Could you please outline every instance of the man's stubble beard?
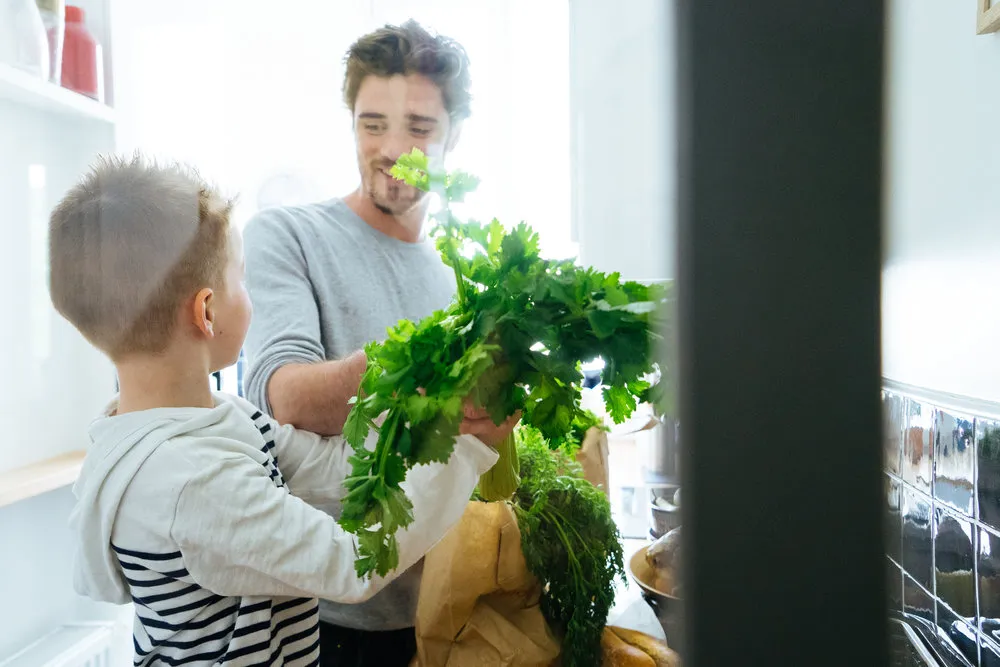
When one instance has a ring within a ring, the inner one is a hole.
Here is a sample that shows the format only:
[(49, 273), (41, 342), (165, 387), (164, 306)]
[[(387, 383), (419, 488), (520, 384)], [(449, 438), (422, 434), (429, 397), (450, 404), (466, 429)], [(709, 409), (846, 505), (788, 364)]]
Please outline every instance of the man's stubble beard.
[[(426, 193), (401, 183), (395, 184), (390, 183), (385, 194), (385, 199), (390, 201), (381, 201), (376, 184), (376, 180), (380, 172), (374, 169), (369, 172), (369, 182), (367, 190), (367, 194), (374, 207), (384, 214), (398, 217), (411, 211), (422, 203)], [(404, 188), (413, 191), (413, 196), (402, 198)]]

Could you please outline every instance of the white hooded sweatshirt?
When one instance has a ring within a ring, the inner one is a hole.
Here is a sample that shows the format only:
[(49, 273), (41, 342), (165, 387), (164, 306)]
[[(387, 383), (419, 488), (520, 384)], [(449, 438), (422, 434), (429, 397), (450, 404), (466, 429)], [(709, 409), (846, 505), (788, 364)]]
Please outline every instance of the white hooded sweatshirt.
[(134, 665), (314, 665), (318, 663), (317, 597), (353, 604), (370, 598), (424, 555), (462, 515), (479, 476), (497, 461), (497, 453), (472, 436), (460, 436), (448, 463), (419, 466), (410, 471), (403, 486), (413, 505), (414, 523), (398, 532), (399, 568), (384, 578), (359, 579), (355, 572), (356, 539), (316, 506), (337, 507), (353, 450), (339, 437), (327, 439), (274, 422), (247, 402), (229, 395), (215, 394), (215, 408), (162, 408), (114, 416), (115, 405), (90, 428), (92, 443), (74, 492), (77, 502), (70, 519), (77, 538), (74, 581), (77, 592), (100, 601), (135, 604)]

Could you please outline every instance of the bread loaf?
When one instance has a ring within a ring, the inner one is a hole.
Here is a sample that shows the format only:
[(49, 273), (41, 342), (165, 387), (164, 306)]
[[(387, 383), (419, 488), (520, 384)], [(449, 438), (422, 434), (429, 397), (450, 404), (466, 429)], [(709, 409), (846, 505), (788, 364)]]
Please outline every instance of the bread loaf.
[(602, 659), (601, 663), (602, 667), (656, 667), (656, 664), (652, 658), (641, 650), (625, 642), (608, 627), (605, 627), (602, 634), (601, 641)]
[(653, 636), (640, 632), (615, 626), (609, 626), (613, 633), (626, 643), (640, 650), (654, 661), (656, 667), (680, 667), (681, 663), (678, 654), (667, 646), (665, 642)]

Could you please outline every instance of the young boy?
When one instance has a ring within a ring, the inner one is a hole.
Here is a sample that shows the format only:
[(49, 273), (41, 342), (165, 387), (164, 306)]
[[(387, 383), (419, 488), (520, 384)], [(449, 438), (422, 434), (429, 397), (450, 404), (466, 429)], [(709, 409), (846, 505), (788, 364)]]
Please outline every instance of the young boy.
[(90, 429), (91, 446), (74, 493), (78, 501), (70, 521), (79, 538), (74, 583), (79, 593), (113, 603), (134, 602), (134, 665), (313, 665), (318, 663), (317, 597), (346, 602), (363, 602), (420, 559), (461, 516), (477, 480), (498, 458), (491, 446), (511, 432), (513, 420), (497, 428), (480, 418), (458, 438), (449, 463), (416, 467), (404, 485), (413, 504), (414, 524), (399, 532), (399, 568), (388, 577), (360, 580), (354, 572), (355, 539), (315, 505), (337, 506), (351, 451), (339, 437), (328, 439), (278, 424), (243, 400), (210, 391), (209, 374), (236, 362), (252, 313), (243, 278), (241, 236), (229, 223), (231, 204), (182, 167), (158, 167), (138, 159), (101, 161), (55, 208), (50, 223), (50, 288), (54, 306), (93, 344), (113, 359), (119, 376), (119, 396)]

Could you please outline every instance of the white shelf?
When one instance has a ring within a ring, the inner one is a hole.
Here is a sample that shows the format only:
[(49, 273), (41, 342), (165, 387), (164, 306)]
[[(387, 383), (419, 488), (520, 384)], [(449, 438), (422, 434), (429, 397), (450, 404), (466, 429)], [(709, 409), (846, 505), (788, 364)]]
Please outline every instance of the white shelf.
[(49, 459), (0, 474), (0, 508), (74, 483), (81, 471), (86, 452), (82, 450), (68, 452)]
[(30, 75), (4, 63), (0, 63), (0, 99), (35, 108), (43, 111), (104, 122), (109, 124), (114, 122), (114, 112), (112, 108), (95, 100)]

